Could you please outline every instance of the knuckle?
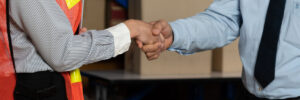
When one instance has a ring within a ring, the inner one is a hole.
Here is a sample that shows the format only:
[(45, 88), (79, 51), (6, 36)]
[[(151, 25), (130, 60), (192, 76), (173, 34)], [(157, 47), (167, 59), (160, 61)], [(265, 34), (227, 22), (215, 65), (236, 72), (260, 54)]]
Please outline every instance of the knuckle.
[(158, 48), (159, 50), (159, 45), (157, 45), (153, 47), (153, 51), (154, 49), (156, 51)]
[(151, 47), (149, 47), (145, 49), (146, 52), (150, 52), (151, 51)]
[(147, 56), (147, 59), (151, 59), (151, 56)]
[(151, 57), (153, 55), (150, 53), (146, 53), (147, 56)]
[(153, 59), (156, 59), (160, 56), (157, 55), (155, 55)]
[(157, 54), (161, 52), (160, 51), (162, 50), (158, 49), (154, 52)]
[(146, 51), (146, 47), (143, 47), (142, 50), (145, 51)]
[(148, 49), (150, 48), (147, 47), (143, 48), (144, 53), (145, 52), (148, 52), (150, 50)]

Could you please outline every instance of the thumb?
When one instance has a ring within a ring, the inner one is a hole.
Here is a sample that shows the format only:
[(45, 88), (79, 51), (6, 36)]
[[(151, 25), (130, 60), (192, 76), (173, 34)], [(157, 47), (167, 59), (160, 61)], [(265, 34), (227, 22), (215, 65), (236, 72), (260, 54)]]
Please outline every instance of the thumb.
[(136, 41), (136, 42), (139, 48), (143, 48), (143, 43), (141, 41), (137, 40)]
[(170, 25), (166, 22), (162, 24), (165, 24), (163, 26), (165, 27), (161, 30), (161, 34), (165, 37), (163, 38), (170, 38), (168, 37), (172, 36), (172, 29)]
[(163, 27), (161, 23), (160, 25), (160, 21), (158, 21), (153, 24), (152, 32), (154, 36), (158, 36), (161, 32), (163, 29)]
[(170, 34), (172, 30), (168, 22), (164, 20), (159, 20), (161, 21), (158, 21), (154, 24), (153, 29), (154, 30), (152, 30), (154, 35), (158, 35), (161, 34), (165, 37), (168, 37)]

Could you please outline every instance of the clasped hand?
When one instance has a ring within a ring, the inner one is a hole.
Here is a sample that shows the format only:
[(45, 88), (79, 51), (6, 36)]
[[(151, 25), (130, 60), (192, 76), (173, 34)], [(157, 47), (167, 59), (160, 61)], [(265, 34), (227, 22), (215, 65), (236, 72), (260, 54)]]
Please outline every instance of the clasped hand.
[(152, 60), (156, 59), (161, 55), (159, 54), (168, 48), (169, 48), (173, 41), (173, 36), (172, 31), (170, 26), (167, 22), (162, 20), (148, 23), (142, 21), (136, 20), (128, 20), (124, 22), (126, 24), (130, 31), (131, 38), (135, 39), (136, 42), (139, 48), (140, 48), (145, 52), (145, 56), (146, 54), (148, 60)]

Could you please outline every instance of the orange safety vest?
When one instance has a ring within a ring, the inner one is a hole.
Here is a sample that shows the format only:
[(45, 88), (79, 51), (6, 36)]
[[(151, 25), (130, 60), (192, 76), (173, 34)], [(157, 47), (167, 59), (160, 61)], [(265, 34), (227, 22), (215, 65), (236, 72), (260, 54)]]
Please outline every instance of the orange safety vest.
[[(16, 79), (14, 65), (12, 53), (12, 49), (8, 27), (8, 3), (6, 0), (0, 0), (0, 53), (0, 100), (12, 100), (14, 99), (13, 94), (16, 83)], [(61, 73), (65, 80), (66, 90), (68, 100), (84, 100), (83, 95), (83, 90), (82, 86), (80, 73), (79, 68), (75, 70), (70, 72), (65, 72)], [(56, 0), (58, 4), (64, 12), (68, 18), (72, 26), (71, 26), (73, 30), (74, 35), (79, 28), (80, 20), (81, 22), (82, 10), (82, 1), (80, 0)]]
[(8, 18), (7, 9), (7, 4), (6, 0), (0, 0), (0, 100), (13, 100), (13, 94), (16, 82), (15, 72), (14, 67), (13, 61), (11, 57), (10, 46), (11, 48), (10, 42), (9, 44), (10, 39), (8, 33), (7, 27), (8, 23), (7, 18)]

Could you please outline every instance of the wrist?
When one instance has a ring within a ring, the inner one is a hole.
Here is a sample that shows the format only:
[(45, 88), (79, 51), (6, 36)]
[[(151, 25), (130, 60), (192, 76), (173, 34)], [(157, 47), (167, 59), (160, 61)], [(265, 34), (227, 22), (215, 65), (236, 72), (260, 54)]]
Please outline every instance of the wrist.
[(165, 41), (165, 49), (166, 49), (170, 48), (174, 41), (174, 36), (172, 31), (171, 34)]
[(138, 37), (138, 32), (136, 32), (136, 30), (134, 26), (135, 22), (135, 20), (131, 19), (124, 22), (124, 23), (128, 28), (130, 32), (130, 36), (131, 38), (135, 38)]

